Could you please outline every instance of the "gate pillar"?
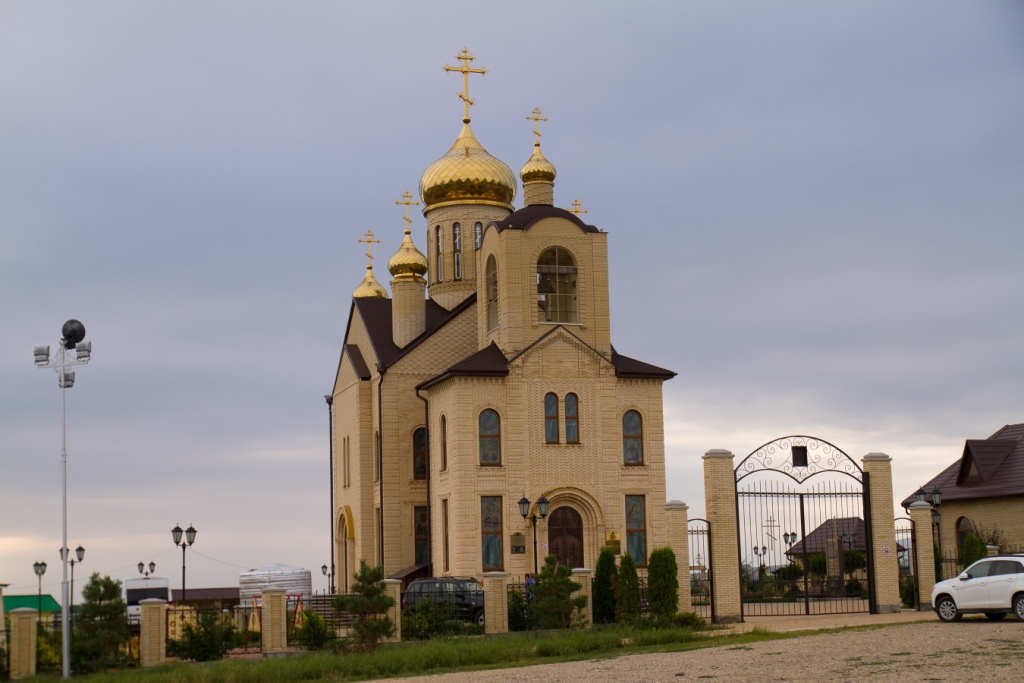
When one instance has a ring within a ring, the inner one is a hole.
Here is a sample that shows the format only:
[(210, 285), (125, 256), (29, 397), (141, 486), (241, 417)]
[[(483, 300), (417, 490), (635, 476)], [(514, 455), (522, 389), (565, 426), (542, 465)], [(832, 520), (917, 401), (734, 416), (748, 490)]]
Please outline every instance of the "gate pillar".
[(913, 549), (915, 564), (915, 587), (917, 592), (920, 611), (930, 611), (931, 589), (935, 582), (936, 574), (934, 544), (930, 531), (932, 527), (932, 507), (930, 503), (923, 501), (916, 501), (909, 506), (909, 515), (914, 524)]
[(690, 590), (690, 576), (688, 518), (688, 506), (683, 502), (676, 500), (671, 500), (665, 506), (669, 545), (676, 557), (677, 567), (678, 597), (677, 612), (692, 612), (692, 602)]
[(740, 592), (740, 560), (738, 534), (729, 531), (738, 529), (736, 487), (734, 467), (734, 456), (729, 450), (713, 449), (703, 455), (704, 467), (706, 510), (708, 522), (711, 528), (722, 531), (711, 536), (710, 550), (713, 575), (712, 596), (716, 623), (731, 623), (743, 621)]
[(871, 520), (871, 545), (873, 565), (874, 601), (878, 613), (898, 613), (901, 609), (901, 601), (899, 591), (899, 572), (898, 557), (895, 533), (895, 520), (891, 466), (891, 458), (883, 453), (869, 453), (862, 458), (864, 472), (866, 476), (868, 502)]

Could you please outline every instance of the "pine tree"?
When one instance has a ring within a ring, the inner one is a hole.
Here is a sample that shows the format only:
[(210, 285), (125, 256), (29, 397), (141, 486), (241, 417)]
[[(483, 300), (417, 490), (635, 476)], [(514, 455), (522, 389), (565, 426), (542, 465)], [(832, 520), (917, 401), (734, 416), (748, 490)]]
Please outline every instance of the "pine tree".
[(622, 556), (620, 562), (615, 615), (618, 623), (630, 624), (636, 621), (641, 615), (641, 606), (638, 576), (633, 558), (627, 553)]
[(572, 597), (573, 593), (579, 590), (582, 586), (571, 579), (572, 571), (568, 566), (559, 564), (556, 556), (552, 554), (547, 556), (543, 567), (532, 590), (535, 607), (540, 627), (546, 629), (558, 628), (563, 629), (568, 628), (572, 625), (574, 615), (581, 613), (585, 607), (587, 599), (585, 595)]
[(354, 641), (361, 650), (373, 650), (381, 639), (394, 635), (395, 628), (387, 612), (395, 603), (394, 599), (386, 594), (386, 588), (383, 582), (384, 572), (382, 565), (370, 569), (365, 560), (361, 560), (359, 570), (355, 575), (352, 587), (353, 595), (342, 595), (335, 598), (334, 603), (335, 609), (351, 613), (357, 617), (352, 629)]
[(677, 574), (677, 564), (675, 555), (671, 548), (663, 547), (651, 552), (648, 562), (648, 582), (649, 610), (651, 614), (657, 617), (672, 617), (678, 612), (678, 594), (679, 588)]
[(618, 575), (618, 571), (615, 561), (615, 556), (612, 550), (606, 547), (601, 550), (597, 561), (593, 586), (593, 615), (595, 623), (613, 623), (615, 619), (615, 608), (616, 604), (615, 591)]
[(115, 667), (120, 663), (122, 648), (128, 639), (126, 604), (123, 599), (120, 582), (93, 572), (83, 591), (84, 602), (76, 610), (72, 655), (72, 667), (76, 673), (87, 673)]

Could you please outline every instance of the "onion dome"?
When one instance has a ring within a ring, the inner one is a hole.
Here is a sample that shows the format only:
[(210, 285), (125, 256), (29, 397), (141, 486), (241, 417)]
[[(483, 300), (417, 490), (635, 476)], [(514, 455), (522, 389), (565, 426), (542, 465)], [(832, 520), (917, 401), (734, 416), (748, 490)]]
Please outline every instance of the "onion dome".
[(553, 183), (556, 175), (556, 169), (541, 152), (539, 140), (534, 145), (534, 150), (530, 158), (523, 166), (520, 172), (520, 177), (524, 185), (529, 182), (535, 182), (540, 181)]
[(353, 292), (353, 298), (389, 298), (387, 291), (376, 279), (372, 271), (372, 265), (368, 263), (365, 276), (361, 283)]
[(514, 174), (507, 165), (487, 152), (475, 137), (469, 125), (465, 123), (457, 139), (447, 153), (428, 167), (421, 176), (419, 188), (425, 211), (440, 204), (457, 203), (493, 203), (512, 209), (511, 204), (516, 195), (517, 187)]
[(412, 241), (410, 228), (407, 226), (405, 230), (405, 237), (399, 248), (389, 260), (388, 268), (393, 277), (397, 279), (413, 279), (424, 276), (428, 269), (427, 259), (418, 249)]

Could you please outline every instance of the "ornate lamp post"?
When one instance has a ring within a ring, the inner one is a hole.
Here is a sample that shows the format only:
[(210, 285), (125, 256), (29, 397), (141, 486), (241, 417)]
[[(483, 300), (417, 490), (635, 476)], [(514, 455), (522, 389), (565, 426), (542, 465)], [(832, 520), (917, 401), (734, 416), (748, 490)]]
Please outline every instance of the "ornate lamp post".
[(137, 566), (139, 573), (144, 575), (144, 578), (148, 578), (150, 574), (154, 573), (155, 569), (155, 562), (151, 561), (148, 565), (148, 572), (147, 569), (147, 565), (140, 561)]
[(330, 568), (324, 563), (321, 568), (323, 574), (328, 580), (328, 590), (329, 594), (333, 594), (333, 571), (329, 571)]
[[(71, 612), (73, 613), (73, 601), (74, 595), (73, 591), (74, 577), (74, 567), (76, 563), (76, 559), (72, 558), (69, 563), (71, 568), (70, 591), (70, 599), (69, 603)], [(75, 552), (77, 559), (77, 563), (81, 563), (83, 561), (85, 549), (80, 544)]]
[(182, 559), (182, 605), (184, 605), (186, 600), (186, 593), (185, 582), (186, 572), (185, 551), (187, 546), (191, 546), (194, 542), (197, 531), (191, 524), (184, 532), (185, 538), (183, 542), (182, 537), (183, 531), (177, 523), (171, 532), (174, 543), (181, 546), (183, 558)]
[[(533, 527), (533, 545), (534, 563), (535, 567), (534, 574), (535, 578), (538, 571), (537, 538), (537, 523), (538, 517), (537, 513), (530, 514), (531, 501), (524, 496), (518, 502), (521, 515), (525, 520), (529, 518)], [(550, 502), (542, 495), (537, 501), (536, 504), (541, 520), (547, 517)]]
[(47, 565), (44, 561), (40, 561), (33, 564), (34, 571), (38, 578), (39, 583), (38, 592), (38, 606), (37, 611), (41, 619), (41, 580), (46, 571)]
[[(65, 390), (74, 386), (75, 372), (66, 369), (70, 366), (86, 364), (91, 359), (91, 342), (83, 342), (85, 335), (84, 325), (77, 320), (72, 319), (65, 322), (62, 328), (62, 337), (59, 341), (57, 353), (51, 358), (49, 345), (34, 347), (34, 359), (37, 367), (54, 369), (58, 374), (58, 385), (61, 389), (61, 458), (62, 480), (62, 578), (61, 591), (62, 625), (62, 675), (64, 679), (70, 678), (70, 647), (68, 565), (67, 553), (63, 551), (67, 546), (67, 496), (66, 473), (67, 456), (66, 447), (66, 411)], [(72, 360), (67, 353), (75, 349), (75, 356)]]

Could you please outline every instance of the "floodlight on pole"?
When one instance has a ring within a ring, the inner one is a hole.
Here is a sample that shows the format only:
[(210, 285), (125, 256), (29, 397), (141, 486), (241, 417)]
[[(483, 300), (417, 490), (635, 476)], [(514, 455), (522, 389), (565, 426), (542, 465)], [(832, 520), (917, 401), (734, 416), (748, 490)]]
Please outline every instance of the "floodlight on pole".
[[(49, 345), (34, 347), (34, 362), (37, 367), (56, 370), (58, 377), (58, 385), (61, 389), (61, 459), (62, 481), (62, 543), (61, 548), (62, 570), (61, 597), (62, 649), (62, 677), (66, 679), (70, 678), (70, 620), (69, 605), (70, 591), (68, 581), (69, 558), (67, 551), (67, 487), (66, 414), (66, 401), (65, 390), (73, 387), (76, 373), (66, 368), (88, 363), (91, 358), (91, 342), (85, 342), (85, 327), (79, 320), (71, 319), (64, 323), (56, 354), (51, 357)], [(75, 349), (74, 359), (68, 354)]]

